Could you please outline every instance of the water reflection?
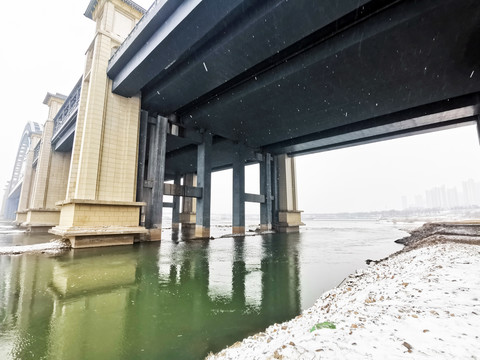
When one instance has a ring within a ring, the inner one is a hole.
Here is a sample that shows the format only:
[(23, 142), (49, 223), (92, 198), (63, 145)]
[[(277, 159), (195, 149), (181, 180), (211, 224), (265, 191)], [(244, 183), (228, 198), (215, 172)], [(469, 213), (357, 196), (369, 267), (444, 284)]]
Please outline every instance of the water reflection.
[(103, 254), (94, 254), (90, 251), (73, 251), (67, 256), (55, 260), (52, 271), (52, 280), (49, 286), (53, 299), (53, 311), (51, 316), (49, 332), (48, 351), (49, 358), (62, 359), (71, 359), (90, 358), (93, 352), (95, 358), (120, 358), (122, 349), (119, 344), (126, 335), (126, 312), (130, 298), (130, 293), (135, 292), (136, 280), (136, 260), (126, 248), (116, 248), (111, 252)]
[(288, 312), (287, 318), (291, 318), (297, 315), (300, 310), (299, 273), (298, 254), (298, 243), (300, 234), (278, 234), (274, 237), (272, 236), (264, 237), (263, 242), (263, 246), (265, 254), (262, 259), (261, 265), (262, 277), (262, 312), (271, 322), (275, 322), (278, 309), (286, 309)]
[(392, 240), (404, 235), (383, 225), (374, 229), (345, 231), (317, 228), (298, 234), (269, 234), (264, 236), (228, 238), (206, 241), (181, 242), (165, 240), (160, 243), (146, 243), (123, 247), (74, 250), (56, 257), (40, 255), (0, 256), (0, 359), (30, 359), (37, 358), (60, 359), (196, 359), (201, 358), (211, 351), (217, 351), (276, 322), (280, 322), (296, 316), (302, 309), (310, 305), (326, 289), (337, 284), (367, 258), (379, 258), (395, 250)]
[(0, 358), (27, 359), (47, 353), (47, 338), (49, 330), (48, 320), (53, 310), (53, 304), (51, 296), (46, 289), (46, 285), (51, 281), (52, 273), (52, 264), (48, 259), (35, 256), (1, 256), (1, 272), (2, 276), (0, 286)]
[(133, 247), (86, 250), (76, 250), (60, 256), (51, 258), (41, 255), (27, 255), (12, 257), (0, 257), (2, 276), (0, 286), (0, 313), (2, 321), (0, 330), (0, 358), (7, 359), (49, 358), (54, 359), (124, 359), (147, 358), (196, 359), (264, 328), (273, 322), (281, 321), (296, 315), (300, 309), (298, 286), (298, 262), (295, 242), (277, 241), (269, 235), (262, 238), (242, 238), (186, 242), (165, 241), (160, 244), (140, 244)]

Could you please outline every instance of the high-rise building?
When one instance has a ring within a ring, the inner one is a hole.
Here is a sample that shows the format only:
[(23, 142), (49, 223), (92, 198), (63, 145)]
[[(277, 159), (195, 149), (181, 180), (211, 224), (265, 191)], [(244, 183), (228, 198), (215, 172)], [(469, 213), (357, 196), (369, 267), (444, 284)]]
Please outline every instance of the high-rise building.
[(474, 205), (480, 205), (480, 182), (477, 182), (472, 179), (463, 182), (462, 185), (465, 202), (465, 205), (469, 206)]
[(448, 188), (444, 185), (431, 188), (425, 191), (425, 197), (418, 195), (415, 196), (415, 207), (420, 208), (426, 207), (427, 208), (437, 208), (450, 209), (458, 207), (473, 206), (480, 206), (480, 182), (470, 179), (462, 182), (461, 187), (452, 187)]

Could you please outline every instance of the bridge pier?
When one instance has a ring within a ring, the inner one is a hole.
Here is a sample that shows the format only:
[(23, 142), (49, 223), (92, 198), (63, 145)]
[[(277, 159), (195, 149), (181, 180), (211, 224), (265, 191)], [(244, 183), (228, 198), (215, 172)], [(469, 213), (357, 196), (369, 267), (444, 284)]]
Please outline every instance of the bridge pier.
[(272, 229), (272, 213), (273, 211), (272, 204), (272, 156), (268, 153), (264, 153), (262, 161), (260, 163), (260, 195), (264, 195), (264, 202), (260, 204), (260, 231), (268, 231)]
[(26, 219), (21, 225), (31, 231), (46, 231), (59, 223), (60, 209), (54, 205), (55, 203), (64, 199), (65, 195), (71, 156), (71, 152), (55, 152), (51, 144), (54, 130), (54, 119), (64, 103), (67, 96), (47, 93), (43, 103), (49, 107), (48, 117), (43, 130), (42, 138), (35, 151), (35, 157), (34, 161), (35, 173), (33, 185), (30, 195), (29, 207), (26, 211)]
[[(188, 239), (195, 237), (196, 217), (196, 204), (197, 200), (193, 197), (188, 197), (184, 196), (182, 199), (182, 211), (179, 216), (181, 227), (182, 237)], [(195, 187), (197, 186), (197, 175), (193, 173), (184, 174), (183, 181), (184, 186)]]
[[(136, 202), (144, 202), (146, 190), (145, 185), (147, 165), (146, 163), (147, 159), (147, 142), (149, 125), (149, 115), (147, 111), (141, 110), (140, 114), (139, 133), (139, 139), (137, 169), (137, 177)], [(139, 221), (140, 225), (144, 226), (146, 218), (146, 208), (144, 205), (140, 210), (140, 217)]]
[(277, 217), (275, 225), (275, 230), (279, 232), (299, 232), (299, 226), (303, 225), (301, 218), (301, 211), (298, 210), (297, 199), (295, 160), (294, 158), (287, 155), (280, 155), (275, 158), (277, 177), (277, 191), (275, 197), (276, 206), (278, 206), (277, 213)]
[(212, 157), (212, 134), (207, 131), (203, 133), (203, 142), (197, 146), (197, 186), (203, 189), (202, 192), (202, 197), (198, 198), (196, 204), (196, 217), (195, 238), (210, 238), (210, 219), (211, 197), (211, 179)]
[(232, 178), (233, 189), (232, 193), (233, 197), (232, 206), (233, 204), (232, 215), (232, 234), (245, 234), (245, 150), (243, 144), (234, 144), (235, 149), (233, 155), (233, 180)]
[(112, 53), (123, 41), (143, 14), (133, 3), (111, 0), (100, 2), (91, 0), (85, 15), (97, 23), (95, 38), (86, 54), (87, 59), (81, 85), (81, 89), (66, 199), (56, 204), (61, 208), (59, 225), (50, 230), (51, 233), (70, 239), (73, 247), (89, 247), (128, 244), (133, 243), (134, 237), (146, 232), (145, 227), (139, 226), (140, 208), (146, 204), (136, 201), (137, 166), (140, 100), (138, 95), (127, 98), (111, 93), (112, 82), (107, 76), (108, 61)]
[(165, 177), (165, 166), (166, 140), (168, 128), (168, 119), (159, 115), (156, 120), (155, 128), (150, 140), (148, 174), (147, 178), (148, 186), (152, 188), (145, 199), (147, 203), (146, 210), (145, 226), (149, 231), (149, 240), (153, 241), (157, 241), (161, 240), (161, 234), (163, 210), (164, 181)]
[[(180, 228), (180, 196), (173, 196), (172, 220), (172, 231), (178, 234), (178, 232)], [(181, 185), (181, 180), (182, 178), (180, 174), (176, 174), (174, 178), (174, 185), (178, 187), (182, 186)]]

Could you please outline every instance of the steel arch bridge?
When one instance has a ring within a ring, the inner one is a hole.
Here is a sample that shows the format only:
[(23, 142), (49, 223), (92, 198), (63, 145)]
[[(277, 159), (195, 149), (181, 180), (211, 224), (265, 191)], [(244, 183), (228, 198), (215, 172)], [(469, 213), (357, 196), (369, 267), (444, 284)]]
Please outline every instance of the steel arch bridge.
[(13, 220), (18, 206), (23, 178), (23, 167), (28, 152), (32, 144), (31, 139), (31, 134), (36, 134), (40, 135), (43, 130), (43, 126), (36, 122), (31, 121), (26, 124), (21, 137), (11, 178), (7, 185), (5, 197), (2, 208), (2, 213), (4, 218)]

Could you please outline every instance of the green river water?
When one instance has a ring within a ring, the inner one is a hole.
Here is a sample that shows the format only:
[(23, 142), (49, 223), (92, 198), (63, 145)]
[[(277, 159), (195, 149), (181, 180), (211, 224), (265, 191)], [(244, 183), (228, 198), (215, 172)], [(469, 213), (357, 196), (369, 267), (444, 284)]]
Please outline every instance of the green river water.
[[(298, 234), (273, 234), (202, 241), (182, 241), (164, 240), (160, 243), (144, 243), (128, 246), (67, 251), (57, 255), (40, 254), (0, 255), (0, 359), (202, 359), (210, 352), (215, 352), (271, 325), (294, 317), (311, 305), (326, 290), (336, 285), (348, 274), (363, 266), (365, 258), (379, 258), (401, 248), (392, 241), (405, 235), (392, 224), (369, 222), (331, 222), (313, 221)], [(10, 234), (6, 231), (0, 237), (0, 246), (32, 242), (45, 242), (49, 237), (29, 237), (24, 234)]]

